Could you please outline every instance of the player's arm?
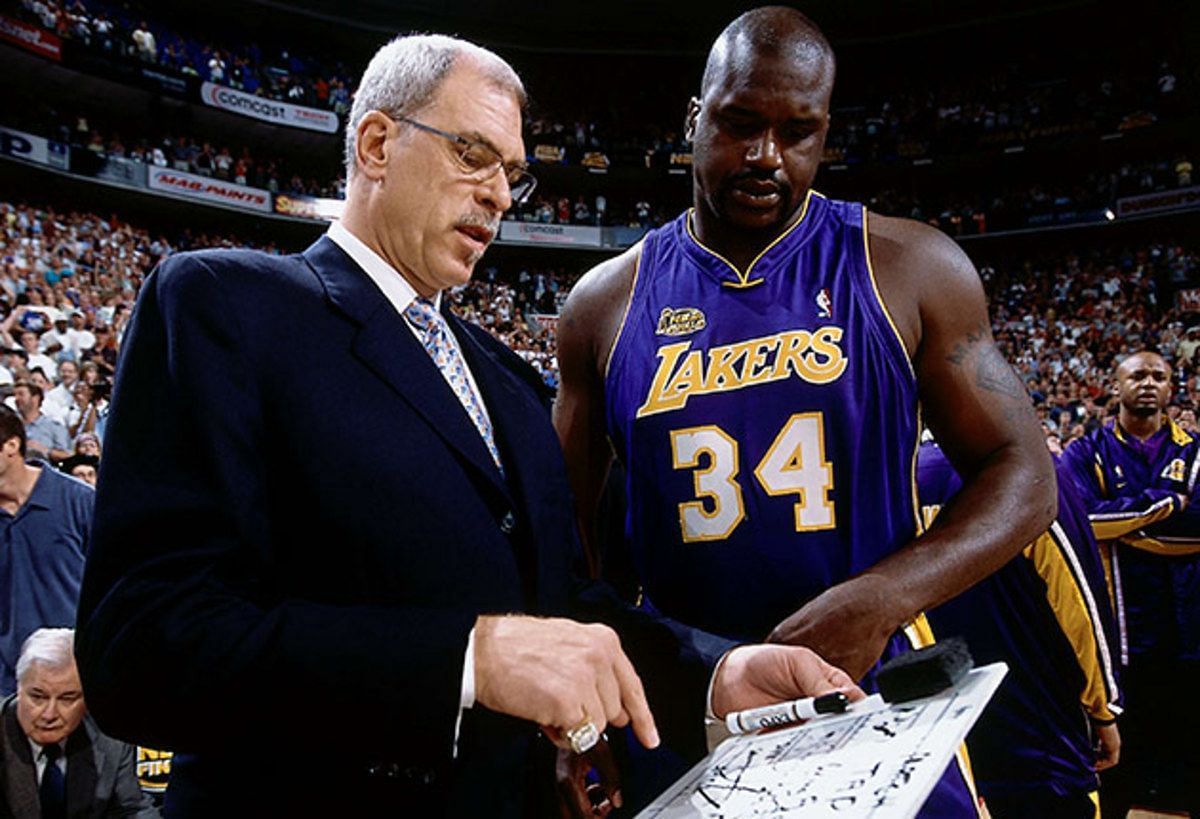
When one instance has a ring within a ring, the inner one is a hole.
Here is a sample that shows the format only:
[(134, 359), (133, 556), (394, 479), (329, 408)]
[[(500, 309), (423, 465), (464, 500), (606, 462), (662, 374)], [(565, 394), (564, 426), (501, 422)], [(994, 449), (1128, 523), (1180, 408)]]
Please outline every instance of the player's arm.
[(913, 362), (925, 419), (964, 482), (963, 490), (942, 511), (933, 528), (866, 571), (815, 598), (774, 629), (773, 640), (808, 645), (859, 679), (878, 659), (890, 635), (921, 612), (947, 600), (1002, 566), (1049, 525), (1056, 511), (1054, 470), (1025, 389), (993, 342), (981, 283), (969, 259), (948, 237), (924, 225), (906, 220), (871, 217), (869, 242), (879, 289)]
[(576, 284), (562, 309), (557, 328), (557, 344), (560, 372), (560, 385), (553, 413), (553, 421), (566, 457), (569, 479), (576, 501), (577, 517), (590, 572), (594, 578), (600, 575), (600, 556), (593, 540), (597, 510), (614, 454), (606, 434), (604, 399), (604, 379), (608, 358), (620, 327), (630, 297), (640, 250), (639, 246), (592, 269)]

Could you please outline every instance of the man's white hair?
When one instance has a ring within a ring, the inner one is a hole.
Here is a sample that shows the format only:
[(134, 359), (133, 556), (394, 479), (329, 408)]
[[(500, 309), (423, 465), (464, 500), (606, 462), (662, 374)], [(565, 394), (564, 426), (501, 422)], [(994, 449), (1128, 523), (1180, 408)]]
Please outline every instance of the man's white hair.
[(379, 49), (368, 64), (355, 95), (345, 131), (345, 162), (348, 180), (356, 172), (356, 138), (358, 125), (369, 111), (378, 110), (393, 118), (412, 115), (430, 104), (442, 82), (458, 59), (465, 58), (474, 62), (495, 86), (513, 95), (522, 109), (526, 104), (526, 96), (523, 84), (513, 68), (496, 54), (475, 44), (446, 35), (426, 34), (397, 37)]
[(24, 642), (16, 666), (16, 678), (19, 683), (23, 682), (34, 664), (38, 663), (49, 669), (60, 669), (68, 667), (74, 660), (74, 630), (67, 628), (42, 628), (33, 632)]

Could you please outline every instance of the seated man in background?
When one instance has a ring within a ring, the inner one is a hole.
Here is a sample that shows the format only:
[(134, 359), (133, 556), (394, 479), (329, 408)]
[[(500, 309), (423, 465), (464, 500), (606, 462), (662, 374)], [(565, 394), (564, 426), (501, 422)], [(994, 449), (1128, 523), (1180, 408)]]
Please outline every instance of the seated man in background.
[(74, 631), (70, 629), (38, 629), (25, 642), (17, 665), (18, 691), (0, 705), (0, 814), (18, 819), (63, 819), (70, 817), (134, 816), (145, 819), (160, 815), (141, 791), (136, 777), (133, 747), (102, 734), (88, 716), (73, 652)]

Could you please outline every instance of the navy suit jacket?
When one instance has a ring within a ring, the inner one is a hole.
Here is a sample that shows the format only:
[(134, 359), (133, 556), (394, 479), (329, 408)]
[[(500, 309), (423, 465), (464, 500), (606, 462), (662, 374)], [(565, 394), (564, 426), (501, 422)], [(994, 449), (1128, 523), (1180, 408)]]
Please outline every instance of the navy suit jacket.
[(325, 237), (299, 256), (275, 257), (248, 251), (208, 251), (174, 255), (146, 280), (125, 337), (98, 488), (94, 531), (79, 610), (78, 656), (90, 709), (106, 732), (144, 745), (177, 750), (167, 801), (168, 815), (228, 815), (236, 793), (258, 792), (262, 803), (244, 807), (248, 815), (312, 813), (328, 808), (359, 815), (420, 809), (423, 815), (533, 815), (543, 810), (526, 797), (535, 727), (477, 707), (466, 712), (456, 756), (453, 747), (467, 635), (479, 613), (512, 612), (603, 617), (617, 626), (649, 689), (656, 715), (668, 733), (676, 715), (689, 743), (698, 740), (708, 670), (727, 644), (615, 606), (605, 593), (579, 583), (580, 554), (565, 469), (540, 379), (522, 360), (482, 330), (446, 314), (489, 410), (506, 472), (501, 476), (474, 426), (419, 341), (368, 276)]

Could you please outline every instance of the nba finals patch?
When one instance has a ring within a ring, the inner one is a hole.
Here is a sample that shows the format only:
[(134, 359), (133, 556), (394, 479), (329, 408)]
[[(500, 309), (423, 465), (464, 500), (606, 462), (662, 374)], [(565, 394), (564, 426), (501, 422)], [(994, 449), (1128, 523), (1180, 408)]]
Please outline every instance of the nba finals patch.
[(664, 308), (661, 312), (656, 330), (657, 335), (680, 336), (697, 332), (706, 326), (706, 318), (703, 312), (697, 308), (682, 308), (678, 309)]

